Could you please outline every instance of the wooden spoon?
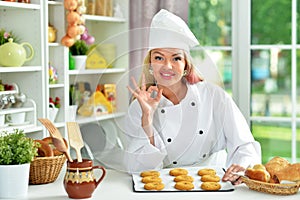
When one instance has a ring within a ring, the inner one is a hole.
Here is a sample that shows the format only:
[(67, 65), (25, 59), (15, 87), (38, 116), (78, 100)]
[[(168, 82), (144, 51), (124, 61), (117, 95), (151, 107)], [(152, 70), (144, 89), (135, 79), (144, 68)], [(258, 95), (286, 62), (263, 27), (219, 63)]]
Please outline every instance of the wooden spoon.
[(65, 144), (62, 136), (58, 129), (55, 126), (49, 119), (43, 118), (39, 118), (38, 120), (46, 127), (50, 134), (51, 135), (53, 144), (57, 149), (65, 154), (69, 162), (73, 162), (73, 160), (70, 155), (68, 149), (68, 148)]
[(67, 122), (68, 133), (70, 146), (74, 148), (76, 152), (77, 156), (77, 160), (78, 162), (82, 162), (81, 148), (85, 146), (84, 145), (82, 137), (78, 123), (74, 122)]

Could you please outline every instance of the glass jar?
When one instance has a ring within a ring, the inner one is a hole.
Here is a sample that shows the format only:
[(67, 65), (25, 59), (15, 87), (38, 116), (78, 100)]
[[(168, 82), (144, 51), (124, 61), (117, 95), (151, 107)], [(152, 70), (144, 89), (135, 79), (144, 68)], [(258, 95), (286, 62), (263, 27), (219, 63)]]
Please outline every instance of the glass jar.
[(95, 15), (96, 13), (96, 0), (87, 0), (86, 3), (87, 12), (85, 12), (89, 15)]

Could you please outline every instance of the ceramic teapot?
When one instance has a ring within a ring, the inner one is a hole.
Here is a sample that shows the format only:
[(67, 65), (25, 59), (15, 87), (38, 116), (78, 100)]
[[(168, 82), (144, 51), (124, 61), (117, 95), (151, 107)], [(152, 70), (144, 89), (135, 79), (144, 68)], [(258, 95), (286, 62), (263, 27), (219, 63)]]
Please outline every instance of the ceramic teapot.
[[(1, 66), (10, 67), (17, 67), (22, 66), (25, 62), (30, 60), (32, 59), (34, 55), (34, 51), (32, 45), (27, 42), (22, 43), (20, 44), (14, 43), (12, 38), (10, 38), (8, 42), (0, 46), (0, 64)], [(30, 53), (28, 56), (26, 49), (23, 47), (27, 47), (30, 52)]]

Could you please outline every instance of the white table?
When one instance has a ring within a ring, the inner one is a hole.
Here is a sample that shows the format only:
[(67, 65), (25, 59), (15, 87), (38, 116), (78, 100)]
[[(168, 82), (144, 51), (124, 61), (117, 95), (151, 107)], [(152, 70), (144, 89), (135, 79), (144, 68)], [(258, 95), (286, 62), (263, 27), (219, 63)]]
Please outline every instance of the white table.
[[(132, 179), (129, 174), (109, 169), (106, 176), (95, 191), (90, 199), (107, 200), (140, 200), (138, 199), (147, 200), (184, 200), (193, 200), (200, 199), (207, 200), (211, 199), (214, 200), (218, 199), (225, 200), (232, 200), (236, 199), (241, 200), (270, 200), (279, 199), (290, 200), (295, 199), (300, 200), (300, 192), (294, 195), (282, 196), (275, 195), (262, 193), (255, 191), (249, 190), (246, 185), (243, 184), (235, 187), (235, 190), (230, 192), (154, 192), (138, 193), (133, 191), (132, 186)], [(28, 197), (24, 199), (37, 200), (41, 199), (52, 200), (60, 200), (69, 199), (64, 189), (63, 184), (63, 177), (65, 172), (63, 169), (58, 179), (53, 183), (46, 184), (40, 185), (29, 185)]]

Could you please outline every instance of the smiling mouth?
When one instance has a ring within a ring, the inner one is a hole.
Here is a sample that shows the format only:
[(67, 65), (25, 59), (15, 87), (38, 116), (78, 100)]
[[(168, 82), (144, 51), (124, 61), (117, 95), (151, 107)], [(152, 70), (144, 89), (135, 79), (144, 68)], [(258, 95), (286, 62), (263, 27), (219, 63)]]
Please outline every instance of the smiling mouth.
[(174, 76), (174, 74), (166, 73), (160, 73), (161, 75), (165, 77), (169, 77)]

